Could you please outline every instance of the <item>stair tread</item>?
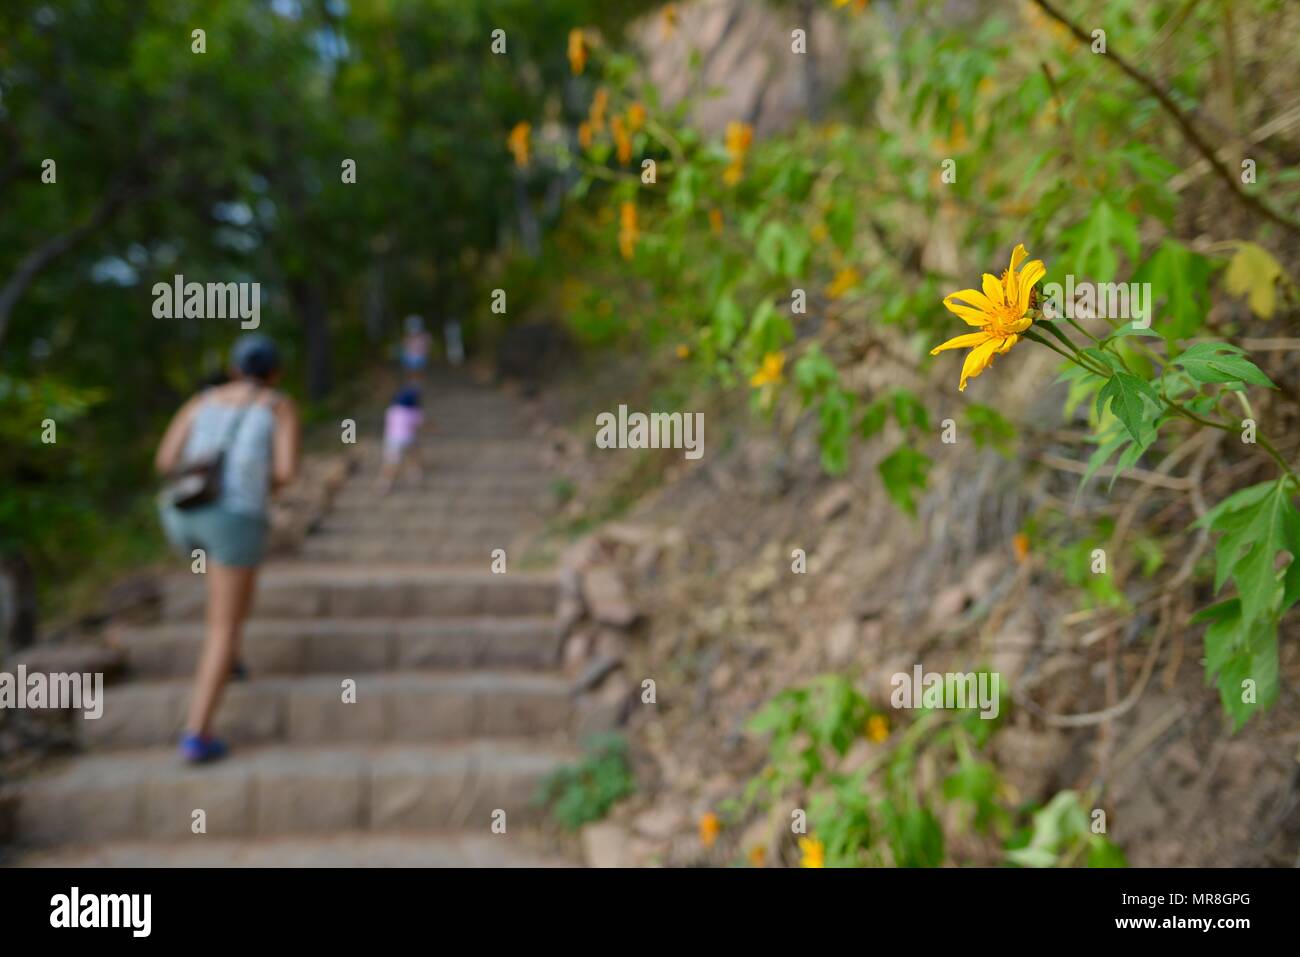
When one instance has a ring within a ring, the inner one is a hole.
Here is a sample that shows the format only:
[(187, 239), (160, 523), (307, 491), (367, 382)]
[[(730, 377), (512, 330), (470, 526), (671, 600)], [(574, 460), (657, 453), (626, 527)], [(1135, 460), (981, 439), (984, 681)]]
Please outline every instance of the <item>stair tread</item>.
[(245, 839), (218, 838), (207, 835), (171, 841), (113, 841), (90, 847), (72, 846), (22, 853), (9, 863), (24, 867), (482, 867), (572, 867), (572, 862), (534, 850), (512, 835), (484, 835), (453, 831), (404, 833), (348, 831), (302, 837), (257, 837)]
[(376, 770), (402, 769), (431, 773), (460, 768), (468, 762), (500, 768), (544, 771), (570, 758), (569, 751), (534, 739), (501, 739), (424, 743), (288, 744), (251, 745), (232, 750), (228, 756), (209, 765), (193, 767), (181, 764), (173, 745), (65, 756), (11, 786), (20, 793), (54, 784), (61, 788), (139, 784), (151, 777), (207, 776), (214, 779), (255, 773), (264, 778), (335, 769)]

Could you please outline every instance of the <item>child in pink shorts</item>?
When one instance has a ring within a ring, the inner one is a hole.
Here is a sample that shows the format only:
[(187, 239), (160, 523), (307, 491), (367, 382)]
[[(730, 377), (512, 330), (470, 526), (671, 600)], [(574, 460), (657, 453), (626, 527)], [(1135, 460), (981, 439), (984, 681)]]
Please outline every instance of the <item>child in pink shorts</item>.
[[(380, 493), (386, 493), (391, 490), (418, 437), (423, 420), (419, 392), (416, 388), (408, 386), (400, 390), (385, 412), (383, 450), (383, 462), (379, 483)], [(418, 453), (414, 456), (417, 475), (423, 472)]]

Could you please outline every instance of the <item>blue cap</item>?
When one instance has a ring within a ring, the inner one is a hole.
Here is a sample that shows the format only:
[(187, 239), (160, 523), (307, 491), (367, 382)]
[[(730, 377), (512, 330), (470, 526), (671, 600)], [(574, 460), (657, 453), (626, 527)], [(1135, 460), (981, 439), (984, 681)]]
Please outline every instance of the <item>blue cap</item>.
[(418, 408), (420, 405), (420, 395), (418, 389), (411, 387), (404, 387), (396, 394), (393, 404), (411, 408)]
[(248, 333), (236, 340), (231, 352), (231, 366), (240, 373), (251, 378), (262, 380), (267, 379), (280, 369), (281, 361), (279, 351), (273, 340), (264, 335), (256, 333)]

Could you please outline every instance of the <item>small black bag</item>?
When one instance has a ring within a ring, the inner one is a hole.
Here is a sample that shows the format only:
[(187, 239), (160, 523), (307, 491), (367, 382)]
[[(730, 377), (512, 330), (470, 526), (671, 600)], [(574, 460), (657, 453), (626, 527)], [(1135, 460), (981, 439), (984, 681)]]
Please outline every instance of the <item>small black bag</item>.
[(161, 502), (179, 510), (193, 509), (217, 500), (221, 492), (221, 482), (226, 448), (233, 439), (244, 416), (255, 402), (249, 402), (234, 416), (218, 449), (211, 454), (173, 469), (165, 478), (160, 493)]

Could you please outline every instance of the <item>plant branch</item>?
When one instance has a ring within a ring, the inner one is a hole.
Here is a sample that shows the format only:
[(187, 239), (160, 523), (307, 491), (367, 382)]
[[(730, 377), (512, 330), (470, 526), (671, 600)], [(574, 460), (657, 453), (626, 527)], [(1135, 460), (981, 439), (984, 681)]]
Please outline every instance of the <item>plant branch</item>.
[[(1300, 236), (1300, 221), (1282, 214), (1244, 190), (1228, 168), (1219, 158), (1215, 149), (1208, 144), (1187, 115), (1158, 83), (1131, 64), (1119, 54), (1108, 50), (1104, 56), (1152, 95), (1174, 120), (1183, 135), (1228, 187), (1239, 202), (1290, 231)], [(1091, 46), (1093, 38), (1079, 26), (1059, 11), (1047, 0), (1032, 0), (1042, 11), (1063, 25), (1085, 46)]]

